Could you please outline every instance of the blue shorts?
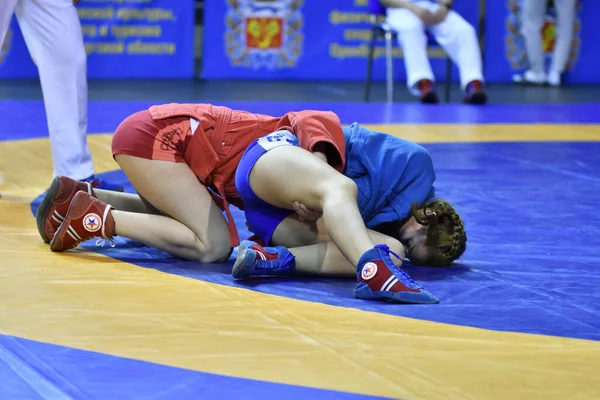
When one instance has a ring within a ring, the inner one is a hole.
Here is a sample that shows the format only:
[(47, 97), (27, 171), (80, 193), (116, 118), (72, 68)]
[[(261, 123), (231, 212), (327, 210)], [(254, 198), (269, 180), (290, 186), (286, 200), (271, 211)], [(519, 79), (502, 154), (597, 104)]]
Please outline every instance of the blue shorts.
[(280, 223), (290, 215), (294, 213), (294, 211), (273, 206), (262, 200), (255, 194), (250, 185), (249, 178), (251, 172), (255, 164), (262, 155), (274, 148), (286, 145), (291, 146), (299, 146), (297, 137), (288, 131), (277, 131), (256, 140), (246, 149), (241, 159), (236, 172), (235, 181), (237, 191), (245, 206), (245, 215), (249, 230), (258, 236), (265, 244), (269, 245), (273, 234)]

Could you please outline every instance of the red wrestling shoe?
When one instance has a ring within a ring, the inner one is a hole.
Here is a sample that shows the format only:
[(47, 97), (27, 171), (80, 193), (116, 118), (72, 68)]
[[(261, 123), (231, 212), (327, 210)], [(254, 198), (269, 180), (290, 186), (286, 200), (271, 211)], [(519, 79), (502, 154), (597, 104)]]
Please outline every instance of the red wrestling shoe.
[(421, 103), (431, 104), (435, 104), (440, 103), (436, 92), (434, 83), (431, 80), (425, 79), (422, 80), (418, 81), (417, 86), (420, 91), (421, 91), (420, 100)]
[(66, 177), (62, 176), (54, 178), (51, 185), (36, 212), (36, 222), (39, 233), (45, 243), (49, 243), (60, 225), (64, 221), (66, 213), (73, 198), (77, 192), (82, 191), (87, 193), (93, 196), (94, 194), (91, 183), (79, 181)]
[(112, 239), (115, 234), (115, 223), (111, 211), (111, 207), (107, 204), (99, 200), (84, 192), (79, 192), (75, 194), (66, 214), (64, 221), (60, 226), (56, 232), (50, 243), (51, 250), (57, 252), (72, 249), (76, 247), (81, 243), (94, 238), (101, 238), (101, 241), (109, 240), (114, 247)]
[(487, 103), (487, 96), (483, 88), (483, 84), (480, 80), (476, 80), (471, 82), (466, 86), (465, 93), (464, 102), (468, 104), (472, 104), (483, 105)]
[(426, 290), (392, 262), (390, 254), (392, 254), (399, 258), (395, 253), (391, 252), (388, 246), (380, 244), (366, 252), (361, 256), (357, 271), (357, 283), (354, 292), (356, 298), (369, 300), (388, 301), (399, 303), (426, 304), (435, 304), (439, 303), (439, 299)]

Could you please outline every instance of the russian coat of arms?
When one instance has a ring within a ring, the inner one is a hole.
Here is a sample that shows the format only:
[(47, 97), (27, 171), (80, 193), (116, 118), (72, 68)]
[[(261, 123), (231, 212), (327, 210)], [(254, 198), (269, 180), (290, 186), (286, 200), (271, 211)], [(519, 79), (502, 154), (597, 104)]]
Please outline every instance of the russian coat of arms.
[(304, 37), (303, 32), (303, 16), (301, 10), (304, 0), (227, 0), (228, 6), (226, 17), (226, 27), (225, 40), (226, 52), (233, 65), (258, 69), (262, 68), (273, 69), (294, 67), (302, 52)]

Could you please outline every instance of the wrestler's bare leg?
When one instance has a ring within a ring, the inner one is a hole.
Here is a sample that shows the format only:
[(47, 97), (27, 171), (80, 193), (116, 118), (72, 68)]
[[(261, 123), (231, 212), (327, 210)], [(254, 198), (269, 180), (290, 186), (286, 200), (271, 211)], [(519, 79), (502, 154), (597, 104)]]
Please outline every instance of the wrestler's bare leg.
[(292, 209), (293, 202), (297, 201), (309, 208), (323, 212), (323, 220), (326, 230), (333, 241), (352, 265), (356, 267), (362, 255), (375, 246), (360, 215), (357, 203), (357, 187), (352, 180), (341, 174), (325, 162), (318, 159), (302, 148), (290, 146), (282, 146), (271, 150), (261, 156), (255, 164), (249, 176), (250, 185), (257, 196), (271, 205), (282, 208)]
[[(356, 277), (356, 267), (347, 260), (339, 249), (331, 240), (325, 229), (322, 219), (312, 222), (305, 222), (300, 220), (297, 214), (293, 214), (280, 223), (271, 238), (272, 245), (288, 247), (296, 259), (295, 268), (295, 273), (323, 276)], [(398, 240), (368, 229), (368, 234), (374, 243), (387, 244), (391, 250), (403, 257), (404, 253), (404, 248)], [(400, 260), (394, 259), (396, 263), (400, 266)]]
[(137, 213), (155, 214), (159, 215), (163, 214), (158, 210), (149, 202), (138, 194), (135, 194), (98, 189), (94, 188), (94, 193), (95, 197), (104, 202), (111, 205), (115, 209), (121, 211), (127, 211)]
[(228, 226), (221, 212), (206, 189), (186, 164), (140, 158), (118, 153), (115, 158), (140, 196), (165, 215), (155, 215), (116, 210), (112, 211), (117, 234), (157, 248), (182, 258), (207, 262), (225, 261), (230, 252), (230, 240)]
[[(322, 211), (324, 226), (333, 243), (356, 270), (356, 285), (353, 294), (359, 299), (408, 303), (434, 304), (440, 301), (396, 266), (391, 259), (389, 247), (383, 244), (375, 245), (361, 217), (357, 203), (357, 188), (353, 181), (338, 172), (326, 163), (304, 149), (293, 146), (280, 145), (261, 155), (254, 165), (249, 175), (249, 184), (255, 195), (272, 206), (292, 210), (295, 201), (315, 211)], [(276, 276), (292, 271), (297, 261), (295, 255), (285, 247), (264, 248), (251, 241), (242, 241), (231, 275), (236, 279), (243, 279), (249, 276)], [(322, 265), (327, 264), (328, 251), (326, 243), (321, 251), (317, 251), (317, 259), (309, 260), (316, 248), (295, 250), (308, 263), (321, 261)], [(335, 253), (331, 247), (329, 256)]]

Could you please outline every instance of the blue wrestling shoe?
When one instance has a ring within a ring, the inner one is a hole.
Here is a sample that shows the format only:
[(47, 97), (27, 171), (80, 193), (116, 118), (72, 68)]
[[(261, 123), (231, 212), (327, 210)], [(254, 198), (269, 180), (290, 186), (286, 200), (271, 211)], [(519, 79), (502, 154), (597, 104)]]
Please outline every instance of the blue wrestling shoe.
[(287, 248), (281, 246), (273, 247), (263, 247), (252, 241), (245, 240), (239, 245), (237, 258), (234, 265), (232, 273), (233, 278), (238, 280), (253, 276), (285, 276), (294, 270), (295, 266), (295, 258)]
[(417, 283), (407, 274), (394, 264), (391, 259), (390, 254), (400, 258), (399, 256), (391, 251), (388, 246), (379, 244), (372, 249), (364, 253), (359, 260), (359, 266), (357, 270), (357, 283), (354, 293), (356, 298), (370, 300), (389, 301), (399, 303), (428, 304), (435, 304), (439, 303), (439, 299), (434, 296)]
[(92, 187), (97, 189), (115, 191), (119, 192), (123, 192), (124, 188), (123, 186), (110, 183), (98, 178), (94, 175), (89, 177), (81, 180), (83, 182), (90, 183)]

